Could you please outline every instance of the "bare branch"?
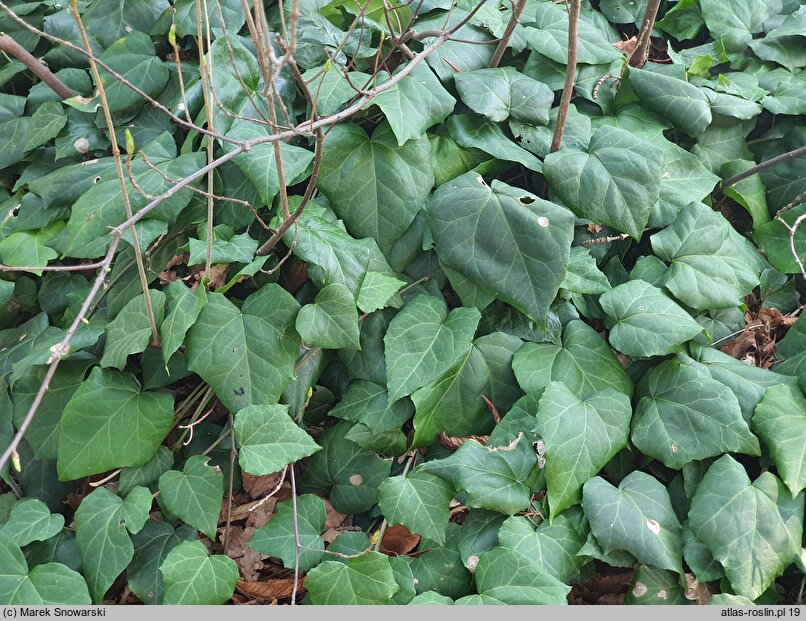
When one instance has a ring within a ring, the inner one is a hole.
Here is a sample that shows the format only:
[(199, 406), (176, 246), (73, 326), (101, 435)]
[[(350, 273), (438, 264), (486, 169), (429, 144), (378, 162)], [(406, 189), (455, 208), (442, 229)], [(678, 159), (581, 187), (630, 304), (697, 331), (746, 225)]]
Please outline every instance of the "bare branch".
[(651, 35), (661, 2), (661, 0), (649, 0), (645, 13), (643, 17), (642, 24), (637, 40), (636, 48), (629, 60), (629, 66), (638, 68), (643, 66), (647, 61), (649, 53), (649, 47), (651, 40)]
[(765, 161), (725, 180), (721, 183), (723, 188), (733, 185), (746, 178), (792, 159), (797, 158), (802, 156), (806, 156), (806, 145), (782, 154)]
[(564, 129), (573, 91), (576, 75), (577, 43), (577, 29), (582, 0), (571, 0), (569, 11), (568, 44), (568, 60), (564, 85), (558, 112), (555, 131), (551, 145), (550, 152), (556, 152), (561, 146)]
[(517, 0), (517, 2), (513, 7), (513, 11), (509, 22), (503, 35), (499, 41), (497, 47), (489, 64), (489, 68), (497, 68), (508, 46), (512, 34), (517, 24), (521, 14), (526, 4), (526, 0)]
[(72, 98), (75, 94), (45, 66), (7, 34), (0, 34), (0, 50), (13, 56), (21, 62), (38, 77), (62, 99), (62, 100)]

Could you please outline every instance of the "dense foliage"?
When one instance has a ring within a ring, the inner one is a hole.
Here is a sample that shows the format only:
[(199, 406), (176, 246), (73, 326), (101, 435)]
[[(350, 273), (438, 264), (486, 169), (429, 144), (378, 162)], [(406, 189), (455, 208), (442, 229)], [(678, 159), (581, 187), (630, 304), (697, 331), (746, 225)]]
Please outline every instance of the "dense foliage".
[(806, 153), (806, 4), (801, 0), (665, 0), (645, 25), (645, 0), (505, 0), (425, 0), (393, 5), (381, 0), (286, 0), (252, 8), (246, 0), (8, 0), (0, 3), (0, 361), (0, 475), (0, 603), (214, 604), (227, 602), (536, 604), (611, 600), (653, 604), (801, 602), (804, 592), (803, 530), (806, 465), (806, 323), (797, 320), (804, 291)]

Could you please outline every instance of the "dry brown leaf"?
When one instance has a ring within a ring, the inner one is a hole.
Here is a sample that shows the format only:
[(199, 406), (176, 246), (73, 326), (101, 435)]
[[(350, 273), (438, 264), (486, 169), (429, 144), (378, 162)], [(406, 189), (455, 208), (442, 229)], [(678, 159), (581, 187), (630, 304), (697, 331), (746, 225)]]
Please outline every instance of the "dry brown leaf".
[(587, 228), (588, 232), (594, 235), (599, 235), (597, 234), (601, 233), (602, 227), (600, 224), (592, 223), (587, 225)]
[(381, 544), (380, 551), (386, 554), (401, 556), (406, 555), (416, 548), (420, 540), (420, 536), (412, 533), (404, 525), (389, 525), (385, 530)]
[(443, 432), (440, 432), (438, 439), (440, 443), (446, 448), (454, 450), (458, 449), (461, 445), (470, 440), (475, 440), (484, 446), (489, 438), (489, 435), (481, 436), (477, 436), (473, 435), (464, 437), (459, 437), (449, 436)]
[(261, 498), (276, 488), (282, 477), (282, 471), (267, 475), (255, 476), (242, 471), (241, 472), (242, 481), (244, 490), (254, 499)]
[(342, 525), (348, 515), (336, 511), (332, 506), (329, 500), (325, 498), (321, 498), (326, 508), (326, 516), (325, 529), (334, 529)]
[(608, 593), (603, 595), (596, 600), (596, 605), (623, 605), (624, 603), (625, 595), (622, 593)]
[[(292, 577), (286, 579), (270, 579), (262, 581), (247, 581), (239, 579), (236, 586), (237, 590), (242, 593), (251, 597), (259, 599), (266, 600), (276, 603), (277, 600), (292, 596), (294, 580)], [(304, 580), (304, 576), (301, 576), (299, 582), (301, 591), (301, 586)]]
[(613, 44), (616, 48), (623, 52), (627, 55), (631, 55), (635, 50), (637, 46), (637, 36), (634, 36), (624, 41), (620, 41)]
[(700, 584), (696, 582), (696, 577), (690, 573), (685, 573), (687, 588), (685, 595), (686, 599), (692, 601), (696, 601), (700, 606), (708, 603), (711, 597), (711, 593), (707, 584)]
[(255, 501), (250, 501), (233, 508), (231, 519), (232, 522), (248, 519), (248, 524), (258, 528), (267, 522), (273, 514), (277, 502), (277, 498), (271, 498), (258, 507), (254, 507)]
[[(244, 528), (236, 527), (230, 527), (229, 546), (228, 556), (234, 560), (239, 569), (240, 574), (243, 579), (247, 581), (253, 581), (259, 576), (259, 572), (263, 569), (263, 560), (268, 557), (249, 547), (247, 543), (251, 538), (255, 531), (255, 527), (248, 527)], [(225, 528), (220, 528), (219, 531), (223, 540)]]
[(227, 274), (232, 264), (218, 264), (212, 266), (209, 273), (202, 274), (209, 279), (209, 286), (212, 291), (226, 284)]

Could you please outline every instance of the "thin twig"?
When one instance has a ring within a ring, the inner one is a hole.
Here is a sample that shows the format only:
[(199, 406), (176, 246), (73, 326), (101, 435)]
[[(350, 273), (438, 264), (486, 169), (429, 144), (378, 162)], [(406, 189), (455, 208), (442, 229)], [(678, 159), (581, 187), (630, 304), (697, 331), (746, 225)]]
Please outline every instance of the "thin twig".
[(555, 131), (551, 145), (550, 152), (556, 152), (561, 146), (564, 129), (573, 91), (576, 75), (577, 43), (577, 29), (582, 0), (571, 0), (569, 11), (568, 42), (568, 60), (564, 85), (559, 106)]
[(806, 145), (800, 147), (767, 160), (725, 180), (721, 183), (723, 188), (733, 185), (744, 179), (782, 163), (792, 159), (806, 155)]
[(509, 44), (510, 39), (526, 3), (526, 0), (517, 0), (517, 2), (513, 7), (513, 11), (505, 31), (498, 44), (491, 60), (488, 66), (491, 68), (497, 68)]
[(231, 443), (230, 456), (230, 466), (228, 486), (228, 496), (224, 537), (223, 544), (224, 554), (228, 555), (231, 541), (230, 536), (234, 480), (234, 471), (235, 463), (238, 458), (238, 452), (236, 446), (233, 415), (230, 413), (229, 417), (230, 427), (230, 439)]
[(629, 60), (629, 66), (639, 68), (645, 64), (649, 55), (649, 46), (651, 42), (651, 35), (661, 2), (661, 0), (649, 0), (645, 13), (643, 17), (642, 24), (637, 40), (636, 47)]
[(298, 518), (297, 505), (297, 495), (295, 477), (294, 464), (290, 464), (289, 468), (290, 476), (291, 493), (293, 520), (294, 540), (295, 545), (294, 562), (294, 580), (290, 604), (295, 606), (299, 584), (299, 573), (300, 539)]

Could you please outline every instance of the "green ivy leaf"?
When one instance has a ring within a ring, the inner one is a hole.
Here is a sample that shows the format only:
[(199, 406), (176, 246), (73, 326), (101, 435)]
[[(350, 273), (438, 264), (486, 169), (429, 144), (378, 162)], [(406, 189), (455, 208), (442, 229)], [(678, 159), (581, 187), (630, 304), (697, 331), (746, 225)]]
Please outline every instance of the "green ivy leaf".
[(433, 443), (440, 432), (461, 436), (482, 433), (488, 430), (492, 421), (489, 412), (489, 407), (481, 396), (487, 397), (501, 411), (507, 410), (522, 395), (515, 385), (511, 369), (513, 353), (523, 344), (519, 338), (499, 332), (478, 338), (458, 362), (439, 377), (415, 392), (411, 397), (415, 407), (413, 447), (423, 446)]
[(366, 314), (371, 313), (390, 304), (390, 300), (394, 294), (398, 292), (405, 284), (405, 282), (390, 276), (376, 272), (371, 271), (366, 273), (359, 290), (356, 302), (356, 304), (361, 311)]
[(708, 30), (715, 39), (721, 39), (728, 53), (743, 53), (752, 39), (752, 35), (763, 30), (763, 23), (769, 17), (771, 12), (768, 4), (763, 0), (749, 0), (745, 2), (741, 0), (700, 0), (702, 15)]
[(632, 442), (646, 455), (656, 458), (670, 468), (679, 469), (689, 462), (732, 452), (760, 455), (760, 448), (743, 417), (737, 398), (726, 386), (689, 366), (670, 360), (652, 369), (642, 381), (636, 395), (638, 401), (632, 427)]
[(410, 140), (399, 147), (390, 126), (384, 123), (376, 129), (371, 138), (357, 124), (342, 124), (331, 128), (326, 137), (318, 182), (318, 187), (330, 201), (336, 214), (343, 219), (349, 232), (356, 237), (373, 237), (382, 252), (388, 252), (392, 246), (406, 231), (419, 210), (424, 206), (434, 180), (429, 157), (430, 149), (428, 141), (424, 137)]
[(627, 445), (632, 411), (629, 398), (624, 394), (609, 388), (588, 397), (583, 401), (560, 382), (552, 382), (545, 389), (540, 399), (534, 431), (545, 441), (545, 474), (548, 491), (548, 501), (552, 518), (565, 509), (580, 502), (582, 485), (600, 470), (623, 448)]
[(617, 489), (600, 477), (589, 479), (583, 487), (583, 508), (590, 523), (592, 532), (604, 552), (626, 551), (645, 564), (682, 573), (682, 542), (679, 522), (672, 508), (666, 488), (659, 481), (641, 471), (634, 471), (621, 481)]
[(384, 338), (387, 367), (387, 389), (391, 403), (410, 394), (439, 376), (456, 363), (469, 347), (481, 315), (476, 309), (458, 308), (449, 313), (443, 300), (432, 296), (420, 295), (406, 305), (392, 320)]
[(329, 500), (337, 511), (348, 514), (354, 514), (369, 510), (378, 501), (378, 486), (389, 476), (391, 461), (381, 459), (377, 454), (363, 449), (345, 437), (352, 427), (350, 423), (343, 421), (325, 431), (320, 440), (323, 450), (314, 454), (309, 463), (307, 473), (307, 486), (313, 489), (330, 489)]
[[(152, 336), (144, 295), (142, 293), (128, 303), (114, 319), (105, 326), (106, 337), (106, 343), (103, 356), (100, 362), (102, 367), (112, 367), (122, 371), (126, 367), (128, 355), (142, 353), (147, 348)], [(165, 300), (165, 295), (161, 290), (149, 289), (152, 311), (157, 327), (161, 324), (164, 316)]]
[[(209, 29), (225, 29), (235, 34), (243, 27), (245, 20), (241, 3), (237, 0), (219, 0), (217, 5), (202, 5), (203, 32)], [(176, 25), (176, 35), (182, 37), (190, 35), (196, 37), (198, 30), (198, 6), (194, 0), (176, 0), (172, 6), (173, 18)], [(224, 20), (222, 24), (221, 18), (222, 14)]]
[[(248, 179), (254, 184), (264, 204), (270, 205), (280, 189), (274, 147), (270, 142), (253, 145), (250, 150), (237, 156), (234, 161)], [(307, 175), (308, 168), (314, 157), (313, 152), (303, 148), (281, 142), (280, 148), (286, 184), (290, 185), (302, 181)], [(258, 140), (269, 135), (268, 129), (264, 126), (248, 121), (238, 120), (227, 133), (227, 137), (239, 141)], [(222, 144), (225, 152), (230, 152), (236, 148), (235, 144), (227, 142)], [(227, 66), (231, 62), (227, 59)], [(243, 87), (238, 86), (239, 91)]]
[(576, 575), (586, 560), (578, 554), (584, 543), (584, 536), (580, 536), (579, 530), (567, 513), (554, 518), (553, 523), (542, 521), (536, 530), (526, 517), (513, 516), (506, 519), (498, 532), (498, 541), (501, 547), (517, 551), (532, 560), (542, 571), (566, 584)]
[[(169, 80), (169, 72), (162, 60), (156, 56), (154, 46), (147, 33), (135, 31), (109, 45), (101, 54), (99, 58), (105, 65), (122, 76), (130, 83), (137, 87), (148, 96), (155, 97), (162, 92)], [(110, 112), (135, 111), (144, 103), (144, 99), (137, 93), (102, 69), (99, 69), (105, 88), (106, 96)]]
[(326, 561), (311, 570), (306, 576), (305, 585), (313, 604), (331, 605), (387, 604), (399, 588), (395, 581), (388, 557), (376, 552), (369, 552), (364, 555), (350, 560), (346, 563), (335, 561)]
[(191, 291), (180, 279), (168, 284), (165, 290), (167, 297), (165, 305), (165, 317), (160, 326), (160, 335), (162, 339), (162, 352), (163, 360), (167, 366), (169, 360), (182, 344), (188, 331), (196, 321), (207, 301), (206, 287), (197, 287), (196, 291)]
[[(49, 261), (58, 257), (59, 253), (45, 245), (64, 228), (64, 221), (57, 221), (37, 231), (21, 231), (13, 233), (0, 242), (0, 257), (3, 263), (10, 266), (29, 267), (47, 266)], [(26, 270), (38, 276), (42, 276), (42, 270)]]
[(583, 150), (563, 146), (560, 150), (546, 156), (544, 163), (544, 174), (549, 185), (565, 204), (580, 216), (630, 234), (636, 240), (640, 238), (647, 223), (653, 206), (658, 202), (661, 183), (661, 171), (662, 152), (660, 148), (622, 129), (602, 125), (592, 135), (588, 147)]
[(243, 471), (256, 476), (274, 473), (279, 471), (288, 464), (293, 463), (318, 451), (320, 447), (290, 418), (287, 405), (271, 405), (269, 406), (249, 406), (239, 411), (235, 418), (235, 434), (239, 447), (239, 463)]
[[(778, 220), (774, 219), (753, 229), (753, 239), (759, 246), (773, 267), (786, 274), (800, 274), (800, 269), (789, 247), (790, 233), (786, 226)], [(806, 202), (788, 211), (780, 214), (781, 218), (785, 221), (788, 226), (793, 226), (794, 221), (806, 213)], [(806, 254), (806, 232), (799, 226), (794, 237), (795, 250), (802, 261)]]
[(128, 532), (135, 534), (141, 530), (147, 519), (152, 502), (151, 493), (145, 488), (134, 488), (124, 500), (101, 486), (84, 498), (75, 514), (76, 540), (80, 553), (83, 570), (93, 603), (101, 603), (104, 595), (117, 577), (128, 565), (132, 559), (134, 549)]
[(445, 531), (450, 515), (449, 504), (454, 495), (453, 487), (449, 483), (438, 477), (421, 471), (416, 471), (409, 476), (390, 477), (382, 483), (379, 490), (379, 507), (390, 524), (402, 524), (411, 532), (436, 541), (440, 544), (445, 543)]
[(591, 327), (579, 320), (574, 320), (567, 323), (563, 332), (563, 346), (546, 343), (526, 343), (515, 353), (512, 364), (513, 371), (522, 389), (528, 393), (536, 393), (553, 381), (561, 382), (572, 392), (585, 399), (606, 388), (611, 388), (632, 397), (633, 388), (632, 383), (605, 340)]
[(185, 541), (173, 548), (160, 567), (164, 580), (165, 593), (163, 603), (167, 605), (212, 605), (225, 603), (233, 595), (239, 575), (236, 563), (228, 556), (217, 554), (210, 556), (202, 541)]
[(484, 69), (459, 73), (455, 78), (455, 85), (463, 101), (475, 112), (482, 115), (495, 122), (500, 122), (509, 118), (536, 125), (547, 125), (549, 121), (549, 112), (554, 99), (554, 93), (548, 86), (521, 73), (511, 67)]
[[(281, 559), (285, 568), (295, 568), (295, 510), (290, 499), (277, 504), (274, 515), (266, 524), (255, 530), (248, 544), (250, 548), (267, 555)], [(325, 506), (320, 497), (313, 495), (302, 495), (297, 498), (296, 511), (296, 530), (301, 548), (298, 555), (299, 571), (307, 572), (317, 566), (324, 556), (324, 543), (320, 536), (325, 527), (326, 517)]]
[[(545, 325), (548, 309), (558, 291), (564, 276), (573, 237), (573, 215), (566, 210), (524, 191), (495, 180), (490, 188), (478, 174), (468, 173), (438, 188), (432, 197), (428, 210), (429, 225), (441, 264), (458, 272), (475, 284), (487, 288), (499, 299), (511, 304), (540, 325)], [(475, 248), (471, 256), (466, 250), (469, 246)]]
[(447, 123), (448, 130), (451, 138), (460, 146), (471, 149), (478, 149), (500, 160), (518, 163), (535, 172), (542, 172), (542, 164), (533, 154), (519, 146), (503, 133), (499, 125), (472, 113), (449, 116)]
[(44, 541), (54, 536), (61, 531), (64, 525), (64, 517), (59, 514), (52, 514), (46, 504), (36, 498), (26, 498), (17, 503), (11, 511), (9, 519), (0, 528), (0, 535), (4, 535), (19, 547), (23, 547), (34, 541)]
[(680, 584), (680, 576), (674, 572), (642, 565), (637, 568), (634, 581), (625, 598), (625, 602), (634, 605), (686, 605), (694, 603), (686, 598), (686, 593)]
[(133, 536), (134, 556), (127, 569), (128, 584), (134, 594), (145, 604), (162, 604), (164, 595), (164, 582), (160, 567), (170, 551), (184, 541), (194, 541), (198, 534), (195, 528), (184, 524), (175, 530), (169, 523), (163, 521), (146, 523), (142, 530)]
[(693, 338), (702, 331), (702, 327), (676, 303), (659, 289), (641, 280), (633, 280), (618, 286), (600, 297), (599, 303), (612, 322), (609, 338), (611, 344), (619, 351), (628, 356), (646, 357), (669, 354), (679, 350), (681, 344)]
[(743, 467), (730, 456), (725, 455), (711, 465), (692, 498), (688, 522), (695, 537), (704, 543), (723, 567), (733, 589), (739, 595), (755, 599), (764, 592), (800, 552), (803, 523), (803, 495), (799, 494), (794, 498), (778, 479), (769, 472), (762, 473), (752, 484)]
[(595, 260), (585, 246), (573, 246), (571, 250), (567, 267), (567, 271), (560, 287), (569, 291), (582, 294), (601, 294), (612, 288), (607, 278), (598, 268)]
[(147, 463), (169, 432), (173, 423), (173, 395), (154, 392), (142, 392), (137, 381), (133, 375), (96, 367), (74, 394), (65, 408), (60, 425), (57, 466), (60, 480), (72, 480), (124, 466), (139, 467)]
[(457, 490), (467, 492), (466, 506), (487, 509), (510, 515), (529, 506), (530, 496), (529, 488), (525, 483), (536, 462), (536, 455), (529, 441), (522, 433), (517, 438), (508, 445), (494, 448), (484, 446), (473, 440), (463, 443), (456, 452), (446, 458), (428, 462), (418, 467), (417, 471), (435, 475), (451, 482)]
[(502, 547), (497, 547), (483, 554), (478, 562), (475, 574), (478, 595), (472, 595), (458, 600), (457, 604), (555, 605), (567, 603), (566, 596), (570, 591), (570, 587), (562, 583), (549, 573), (545, 572), (528, 557), (518, 551)]
[(794, 497), (806, 487), (806, 400), (798, 388), (785, 385), (778, 385), (769, 387), (753, 413), (752, 424), (753, 428), (768, 446), (778, 472)]
[(301, 307), (296, 319), (296, 330), (306, 344), (327, 349), (360, 349), (358, 313), (353, 295), (347, 287), (338, 283), (333, 283), (320, 290), (313, 303)]
[(86, 583), (80, 574), (60, 563), (48, 563), (37, 565), (31, 570), (20, 548), (6, 536), (0, 534), (0, 566), (4, 567), (0, 579), (0, 602), (6, 605), (89, 605), (91, 602)]
[(656, 257), (671, 264), (664, 280), (665, 286), (681, 301), (692, 308), (706, 310), (736, 307), (742, 303), (742, 299), (759, 284), (759, 273), (736, 252), (730, 234), (730, 225), (723, 217), (702, 203), (691, 203), (681, 211), (671, 225), (650, 238)]
[[(410, 139), (420, 139), (429, 127), (441, 122), (452, 112), (456, 100), (441, 84), (432, 71), (425, 64), (419, 64), (405, 77), (390, 89), (380, 93), (372, 100), (372, 104), (377, 106), (382, 110), (394, 133), (400, 148)], [(400, 65), (395, 74), (404, 69), (407, 65)], [(378, 85), (384, 84), (379, 80)]]
[(296, 359), (299, 342), (293, 324), (300, 306), (290, 294), (276, 284), (267, 284), (247, 298), (240, 309), (221, 294), (209, 294), (207, 302), (186, 338), (188, 368), (197, 373), (211, 386), (227, 409), (234, 413), (249, 405), (263, 405), (276, 403), (285, 388), (293, 378), (293, 366)]
[(25, 149), (30, 150), (45, 144), (58, 135), (67, 122), (67, 115), (59, 102), (44, 102), (33, 114), (30, 121), (28, 139)]
[(701, 135), (713, 120), (708, 98), (704, 92), (688, 82), (656, 72), (632, 68), (629, 72), (629, 83), (641, 101), (646, 107), (667, 119), (676, 127), (695, 138)]
[(217, 466), (208, 466), (209, 457), (202, 455), (193, 455), (186, 462), (182, 472), (171, 470), (162, 475), (159, 480), (159, 487), (164, 504), (170, 512), (208, 536), (211, 540), (215, 540), (217, 523), (223, 497), (223, 476)]

